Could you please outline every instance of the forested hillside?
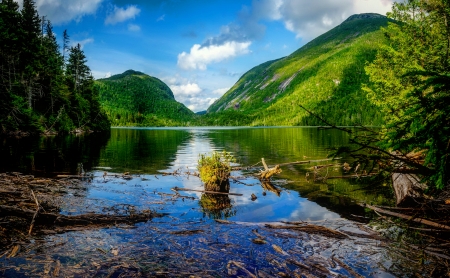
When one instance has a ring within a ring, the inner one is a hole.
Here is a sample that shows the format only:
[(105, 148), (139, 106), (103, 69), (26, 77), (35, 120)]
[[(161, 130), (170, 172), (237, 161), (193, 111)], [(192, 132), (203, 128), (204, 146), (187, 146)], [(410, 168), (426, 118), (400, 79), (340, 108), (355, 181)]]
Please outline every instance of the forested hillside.
[(32, 133), (47, 133), (92, 130), (105, 130), (110, 128), (110, 124), (100, 106), (98, 99), (98, 94), (93, 87), (94, 82), (84, 54), (80, 45), (71, 46), (67, 32), (61, 35), (64, 39), (63, 51), (61, 52), (51, 25), (50, 21), (40, 17), (36, 10), (33, 0), (23, 0), (23, 8), (19, 11), (19, 5), (14, 0), (2, 0), (0, 4), (0, 85), (0, 133), (12, 134), (21, 132)]
[(380, 43), (385, 40), (380, 27), (387, 25), (388, 18), (377, 14), (361, 14), (351, 16), (340, 25), (313, 40), (292, 54), (281, 59), (267, 62), (256, 67), (245, 73), (235, 85), (221, 98), (208, 108), (208, 113), (203, 120), (205, 124), (220, 125), (323, 125), (321, 121), (309, 115), (300, 105), (328, 119), (338, 125), (379, 125), (383, 122), (382, 115), (376, 107), (368, 101), (366, 94), (362, 89), (362, 85), (370, 80), (364, 70), (366, 63), (373, 61)]
[(100, 101), (113, 126), (183, 126), (190, 125), (196, 115), (182, 104), (176, 101), (172, 92), (168, 86), (160, 80), (137, 71), (129, 70), (127, 72), (96, 81), (96, 87), (100, 93)]

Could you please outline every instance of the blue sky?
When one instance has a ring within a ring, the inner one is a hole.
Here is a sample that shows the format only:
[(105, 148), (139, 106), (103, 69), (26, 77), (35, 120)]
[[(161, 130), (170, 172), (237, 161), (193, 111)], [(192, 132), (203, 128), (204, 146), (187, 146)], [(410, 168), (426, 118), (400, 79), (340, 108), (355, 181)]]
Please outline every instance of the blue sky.
[(223, 95), (246, 71), (264, 62), (283, 57), (290, 54), (315, 37), (338, 25), (352, 14), (371, 12), (385, 14), (391, 9), (392, 0), (197, 0), (36, 0), (36, 6), (40, 15), (45, 15), (52, 23), (57, 37), (61, 39), (63, 31), (67, 29), (72, 44), (80, 43), (87, 57), (89, 66), (96, 79), (118, 74), (130, 69), (137, 70), (158, 78), (167, 83), (174, 93), (176, 100), (183, 103), (195, 112), (206, 110), (213, 101)]

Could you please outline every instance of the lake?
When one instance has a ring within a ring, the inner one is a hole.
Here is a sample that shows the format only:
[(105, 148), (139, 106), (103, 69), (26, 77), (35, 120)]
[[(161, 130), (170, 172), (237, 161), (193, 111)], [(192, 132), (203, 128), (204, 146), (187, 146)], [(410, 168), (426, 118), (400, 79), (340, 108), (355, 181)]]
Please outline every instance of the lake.
[[(360, 228), (370, 215), (357, 203), (368, 202), (382, 205), (392, 203), (389, 187), (368, 185), (360, 179), (330, 178), (345, 175), (342, 163), (351, 161), (344, 157), (334, 160), (328, 159), (331, 149), (348, 143), (348, 135), (342, 131), (312, 127), (232, 128), (112, 128), (109, 133), (14, 139), (4, 139), (1, 146), (0, 172), (16, 171), (37, 176), (53, 177), (59, 174), (76, 174), (82, 172), (93, 177), (85, 181), (85, 190), (80, 194), (68, 193), (61, 197), (61, 214), (71, 215), (90, 213), (128, 213), (147, 210), (165, 213), (165, 217), (132, 226), (120, 226), (69, 232), (40, 238), (29, 242), (26, 250), (15, 259), (2, 259), (0, 265), (10, 277), (24, 275), (28, 277), (63, 264), (66, 275), (103, 277), (138, 272), (148, 276), (184, 276), (188, 274), (204, 276), (249, 276), (259, 269), (266, 274), (275, 270), (293, 274), (300, 264), (290, 263), (288, 268), (281, 260), (289, 255), (297, 261), (309, 262), (309, 274), (331, 276), (339, 274), (352, 276), (353, 271), (365, 276), (391, 277), (389, 268), (396, 266), (384, 243), (369, 238)], [(175, 195), (173, 188), (203, 191), (201, 180), (195, 175), (199, 155), (224, 150), (231, 153), (236, 159), (235, 166), (245, 169), (233, 171), (229, 191), (243, 196), (207, 194), (195, 191), (180, 191), (181, 195)], [(263, 228), (266, 223), (318, 223), (322, 226), (354, 233), (361, 232), (364, 239), (338, 240), (302, 234), (285, 234)], [(253, 175), (262, 169), (261, 157), (270, 165), (283, 164), (282, 173), (274, 177), (271, 183), (264, 185)], [(250, 240), (255, 234), (273, 244), (256, 245)], [(312, 180), (315, 166), (320, 166), (315, 175), (329, 178), (320, 182)], [(325, 267), (321, 272), (313, 267), (317, 262)], [(218, 224), (215, 219), (230, 221), (228, 225)], [(304, 164), (288, 164), (303, 160)], [(341, 268), (335, 263), (340, 257)], [(273, 246), (282, 246), (282, 252)], [(180, 238), (180, 231), (187, 232)], [(126, 178), (121, 174), (129, 172)], [(257, 199), (250, 199), (253, 193)], [(187, 267), (190, 271), (179, 270)]]
[[(16, 171), (51, 177), (57, 174), (76, 174), (80, 163), (83, 163), (83, 170), (96, 176), (101, 176), (104, 172), (137, 174), (147, 179), (147, 183), (163, 172), (173, 172), (177, 170), (195, 172), (200, 154), (210, 154), (214, 151), (228, 151), (236, 158), (236, 165), (243, 166), (256, 165), (263, 157), (269, 165), (281, 164), (298, 161), (325, 160), (333, 148), (348, 144), (348, 135), (342, 131), (312, 127), (275, 127), (268, 128), (113, 128), (109, 134), (93, 134), (77, 136), (29, 138), (18, 140), (5, 140), (1, 151), (2, 157), (0, 171)], [(246, 197), (229, 196), (234, 213), (227, 216), (230, 220), (249, 221), (312, 220), (331, 219), (343, 216), (351, 217), (365, 212), (356, 202), (375, 202), (381, 204), (390, 202), (383, 191), (372, 192), (364, 190), (364, 186), (351, 180), (331, 179), (324, 183), (316, 183), (306, 178), (307, 172), (312, 173), (311, 166), (323, 164), (336, 164), (329, 175), (341, 176), (343, 171), (339, 165), (346, 160), (323, 161), (298, 165), (289, 165), (282, 167), (282, 173), (273, 180), (281, 184), (281, 193), (266, 192), (258, 180), (250, 176), (258, 171), (240, 171), (232, 176), (247, 176), (245, 184), (232, 181), (231, 192), (242, 194)], [(197, 178), (192, 176), (188, 179), (184, 177), (166, 177), (158, 182), (164, 191), (169, 193), (174, 186), (202, 190), (202, 182)], [(104, 194), (102, 190), (90, 189), (88, 198), (106, 198), (112, 202), (123, 202), (121, 194)], [(253, 193), (259, 198), (255, 201), (251, 201), (249, 196)], [(129, 199), (130, 204), (138, 205), (140, 201)], [(178, 211), (186, 208), (177, 206)], [(111, 192), (117, 188), (108, 188)], [(137, 183), (133, 180), (127, 183)]]

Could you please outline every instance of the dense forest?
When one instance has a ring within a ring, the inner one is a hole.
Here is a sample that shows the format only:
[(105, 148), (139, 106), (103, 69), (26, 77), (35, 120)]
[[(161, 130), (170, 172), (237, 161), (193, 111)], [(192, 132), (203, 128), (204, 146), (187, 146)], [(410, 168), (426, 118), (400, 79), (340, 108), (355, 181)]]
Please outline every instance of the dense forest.
[(99, 92), (100, 102), (113, 126), (185, 126), (194, 124), (195, 114), (182, 104), (175, 100), (173, 93), (167, 85), (158, 79), (137, 71), (129, 70), (121, 74), (114, 75), (108, 78), (100, 79), (95, 82), (95, 87)]
[(32, 0), (23, 0), (23, 9), (19, 9), (19, 5), (14, 0), (1, 0), (0, 5), (0, 93), (1, 97), (0, 108), (0, 133), (12, 134), (20, 132), (33, 133), (50, 133), (93, 130), (97, 131), (110, 129), (110, 124), (98, 101), (98, 92), (94, 87), (94, 81), (87, 63), (86, 57), (80, 45), (70, 46), (69, 36), (66, 30), (63, 35), (63, 45), (61, 51), (52, 28), (51, 22), (44, 17), (40, 17)]
[[(375, 156), (385, 156), (390, 152), (397, 152), (395, 158), (402, 162), (400, 167), (407, 165), (408, 171), (413, 172), (421, 176), (422, 180), (441, 189), (448, 188), (450, 184), (450, 162), (448, 158), (450, 153), (450, 9), (450, 0), (409, 0), (401, 3), (394, 3), (392, 12), (387, 15), (396, 21), (382, 30), (387, 40), (383, 43), (377, 45), (378, 50), (374, 61), (365, 67), (370, 81), (363, 88), (368, 98), (383, 114), (385, 123), (380, 131), (374, 136), (366, 136), (364, 140), (359, 140), (360, 146), (367, 147), (369, 142), (375, 142), (378, 148)], [(374, 147), (369, 145), (370, 149), (373, 153)]]

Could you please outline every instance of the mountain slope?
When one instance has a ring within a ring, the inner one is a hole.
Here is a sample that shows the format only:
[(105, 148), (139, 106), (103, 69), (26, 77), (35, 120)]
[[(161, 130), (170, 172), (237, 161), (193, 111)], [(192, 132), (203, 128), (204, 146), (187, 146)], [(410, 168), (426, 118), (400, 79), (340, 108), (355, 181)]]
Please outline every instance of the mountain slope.
[(382, 122), (381, 116), (376, 108), (370, 104), (361, 88), (362, 84), (369, 81), (364, 69), (365, 64), (375, 58), (378, 45), (384, 38), (380, 27), (387, 25), (388, 18), (377, 14), (359, 14), (350, 17), (340, 25), (313, 40), (290, 55), (280, 59), (264, 63), (252, 69), (243, 75), (235, 85), (223, 96), (210, 106), (204, 120), (206, 124), (233, 125), (323, 125), (321, 121), (311, 116), (298, 105), (301, 105), (338, 125), (353, 125), (357, 124), (376, 125)]
[(158, 79), (137, 71), (129, 70), (121, 74), (115, 75), (108, 78), (96, 80), (96, 85), (99, 91), (100, 102), (107, 114), (113, 126), (184, 126), (194, 119), (195, 114), (182, 104), (177, 102), (174, 97), (173, 93), (167, 85)]

